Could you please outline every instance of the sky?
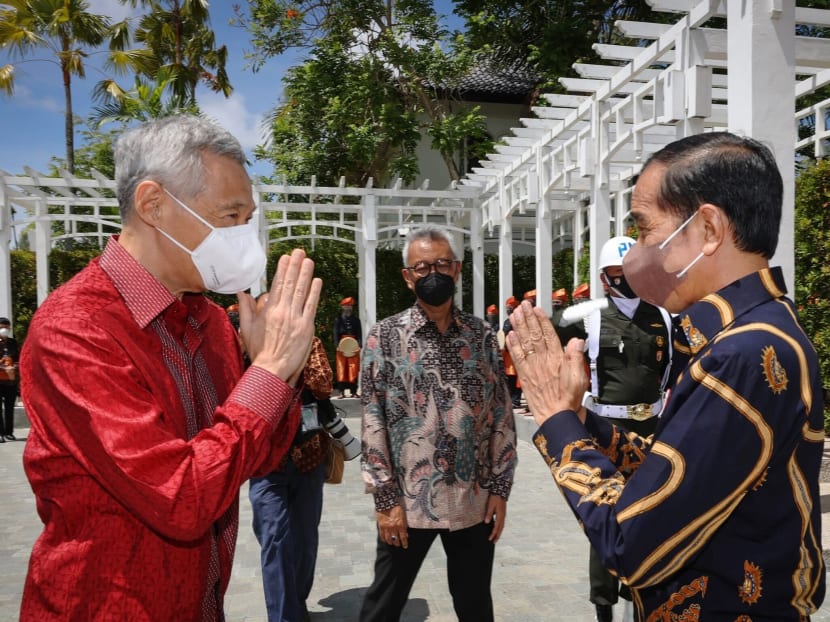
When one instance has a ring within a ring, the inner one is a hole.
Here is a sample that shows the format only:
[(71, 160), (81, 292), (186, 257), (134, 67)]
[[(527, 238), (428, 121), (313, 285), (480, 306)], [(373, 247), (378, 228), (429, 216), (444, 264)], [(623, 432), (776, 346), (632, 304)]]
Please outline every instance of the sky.
[[(7, 50), (0, 50), (0, 67), (11, 61), (16, 66), (14, 95), (10, 97), (0, 93), (0, 170), (15, 174), (22, 174), (25, 166), (47, 174), (52, 155), (65, 158), (63, 88), (59, 68), (46, 50), (30, 56), (26, 62), (10, 57)], [(269, 163), (256, 163), (251, 155), (254, 147), (263, 140), (262, 119), (282, 96), (282, 77), (288, 68), (301, 62), (303, 53), (293, 53), (270, 59), (256, 74), (246, 67), (245, 52), (250, 50), (247, 30), (227, 23), (233, 16), (233, 2), (226, 0), (214, 0), (210, 5), (211, 24), (216, 34), (217, 45), (228, 45), (229, 54), (226, 66), (234, 92), (229, 99), (202, 88), (197, 91), (197, 100), (204, 113), (221, 124), (237, 137), (249, 155), (251, 174), (267, 175), (271, 172)], [(98, 80), (112, 76), (103, 71), (104, 53), (95, 53), (86, 60), (86, 79), (73, 77), (72, 90), (74, 115), (84, 118), (88, 117), (94, 106), (89, 96)], [(107, 15), (115, 22), (131, 14), (130, 9), (113, 0), (88, 0), (90, 12)], [(450, 17), (449, 26), (460, 29), (458, 19), (452, 15), (452, 1), (438, 0), (436, 4), (438, 13)], [(121, 85), (132, 85), (132, 78), (116, 77)], [(83, 144), (76, 125), (75, 148)]]

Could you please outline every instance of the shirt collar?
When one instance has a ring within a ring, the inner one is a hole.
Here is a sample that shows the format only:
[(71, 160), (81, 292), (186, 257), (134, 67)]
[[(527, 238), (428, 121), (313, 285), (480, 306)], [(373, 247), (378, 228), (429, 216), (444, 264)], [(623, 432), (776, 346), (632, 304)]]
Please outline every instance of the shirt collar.
[(718, 291), (708, 295), (679, 314), (677, 322), (688, 343), (692, 353), (696, 354), (714, 338), (717, 334), (730, 325), (738, 318), (758, 306), (771, 300), (785, 296), (786, 290), (782, 269), (777, 267), (763, 269), (737, 280)]
[[(431, 324), (435, 326), (434, 322), (428, 317), (422, 307), (416, 302), (410, 310), (410, 324), (412, 328), (416, 332)], [(452, 330), (454, 328), (460, 328), (460, 320), (455, 304), (451, 308), (451, 321), (448, 330)]]
[(142, 266), (118, 241), (119, 236), (112, 236), (105, 247), (100, 260), (100, 267), (108, 276), (123, 299), (127, 308), (140, 328), (145, 328), (158, 316), (171, 306), (184, 305), (185, 315), (190, 315), (200, 324), (204, 321), (207, 311), (207, 303), (202, 295), (185, 295), (180, 301), (159, 281)]

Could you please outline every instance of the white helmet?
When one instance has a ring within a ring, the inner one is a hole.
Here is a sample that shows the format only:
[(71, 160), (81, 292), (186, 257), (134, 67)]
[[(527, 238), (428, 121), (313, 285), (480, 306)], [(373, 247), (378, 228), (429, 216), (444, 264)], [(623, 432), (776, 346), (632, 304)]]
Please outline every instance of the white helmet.
[(623, 258), (635, 243), (635, 240), (627, 236), (618, 236), (610, 239), (604, 244), (601, 250), (599, 258), (599, 270), (601, 271), (610, 266), (622, 266)]

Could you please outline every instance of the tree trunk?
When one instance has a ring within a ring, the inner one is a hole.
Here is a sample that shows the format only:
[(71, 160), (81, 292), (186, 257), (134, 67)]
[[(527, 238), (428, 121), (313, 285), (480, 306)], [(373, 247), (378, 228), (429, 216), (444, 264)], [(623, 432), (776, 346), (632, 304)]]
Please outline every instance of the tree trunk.
[(71, 89), (71, 75), (65, 60), (61, 60), (65, 98), (65, 139), (67, 168), (70, 173), (74, 175), (75, 170), (74, 153), (74, 124)]

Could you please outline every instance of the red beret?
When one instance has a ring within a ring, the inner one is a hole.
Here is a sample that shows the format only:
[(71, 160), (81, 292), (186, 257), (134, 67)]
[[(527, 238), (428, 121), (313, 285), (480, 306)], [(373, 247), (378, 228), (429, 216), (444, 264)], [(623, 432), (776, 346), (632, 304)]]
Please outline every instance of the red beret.
[(582, 297), (586, 298), (590, 296), (590, 289), (588, 283), (582, 283), (574, 289), (573, 293), (573, 297)]

